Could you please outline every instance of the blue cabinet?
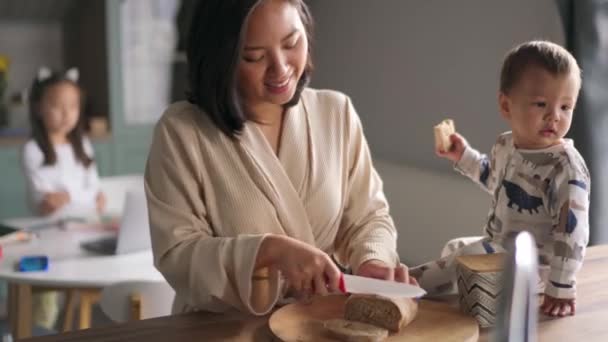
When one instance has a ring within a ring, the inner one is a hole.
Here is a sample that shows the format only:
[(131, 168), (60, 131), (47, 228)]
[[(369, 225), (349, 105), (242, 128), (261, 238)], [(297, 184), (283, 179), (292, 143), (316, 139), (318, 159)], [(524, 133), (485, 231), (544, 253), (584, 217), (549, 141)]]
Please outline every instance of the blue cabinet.
[(111, 149), (111, 142), (107, 141), (101, 141), (99, 142), (93, 142), (93, 145), (95, 153), (95, 159), (100, 177), (105, 177), (110, 176), (114, 174), (113, 161)]
[(20, 150), (20, 146), (12, 146), (0, 149), (0, 220), (11, 217), (25, 216), (29, 214), (27, 205), (27, 201), (25, 189), (25, 182), (21, 171)]

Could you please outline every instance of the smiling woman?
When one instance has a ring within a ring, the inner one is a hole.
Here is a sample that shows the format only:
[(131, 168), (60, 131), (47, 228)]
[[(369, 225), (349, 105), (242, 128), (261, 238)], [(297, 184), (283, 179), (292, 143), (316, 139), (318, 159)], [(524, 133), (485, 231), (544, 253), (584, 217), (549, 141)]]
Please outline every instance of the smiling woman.
[[(296, 104), (303, 87), (308, 80), (308, 75), (311, 68), (308, 47), (308, 38), (305, 31), (305, 27), (296, 8), (284, 1), (269, 1), (259, 4), (258, 10), (254, 11), (249, 21), (249, 26), (245, 33), (243, 55), (238, 67), (238, 78), (239, 90), (242, 95), (244, 104), (254, 118), (262, 122), (277, 116), (277, 105)], [(276, 23), (276, 25), (266, 25), (270, 22)], [(306, 70), (306, 78), (301, 78)], [(302, 80), (297, 90), (298, 80)], [(294, 99), (296, 91), (298, 96)]]
[(175, 311), (203, 310), (219, 312), (235, 309), (255, 314), (266, 314), (281, 299), (291, 295), (299, 297), (336, 291), (341, 272), (330, 256), (359, 275), (408, 282), (407, 268), (399, 263), (396, 251), (396, 232), (382, 188), (382, 183), (374, 168), (359, 118), (348, 96), (334, 91), (307, 88), (312, 68), (311, 58), (312, 20), (304, 2), (300, 0), (210, 0), (199, 2), (194, 14), (187, 48), (190, 88), (189, 102), (178, 102), (169, 107), (156, 127), (145, 176), (155, 264), (176, 291)]
[[(312, 65), (309, 44), (313, 32), (312, 21), (309, 10), (302, 1), (291, 0), (265, 2), (243, 1), (237, 7), (242, 7), (228, 18), (217, 13), (230, 11), (230, 6), (218, 5), (213, 1), (200, 4), (195, 16), (189, 37), (188, 60), (191, 70), (189, 80), (191, 89), (189, 101), (204, 108), (209, 116), (222, 131), (231, 136), (243, 129), (244, 122), (257, 114), (244, 112), (244, 105), (238, 97), (243, 96), (243, 102), (248, 102), (255, 106), (260, 104), (260, 99), (277, 94), (273, 101), (289, 107), (297, 104), (300, 94), (309, 81)], [(283, 7), (283, 11), (278, 12), (270, 6)], [(246, 19), (250, 24), (246, 29), (241, 29)], [(257, 7), (262, 7), (257, 11), (252, 10)]]

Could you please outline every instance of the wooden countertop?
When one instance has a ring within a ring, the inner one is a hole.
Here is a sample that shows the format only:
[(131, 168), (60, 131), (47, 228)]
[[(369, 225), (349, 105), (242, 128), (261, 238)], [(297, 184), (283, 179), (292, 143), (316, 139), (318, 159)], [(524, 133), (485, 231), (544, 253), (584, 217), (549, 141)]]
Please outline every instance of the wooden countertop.
[(190, 313), (145, 320), (78, 331), (67, 333), (27, 339), (19, 341), (41, 342), (60, 341), (64, 342), (87, 341), (122, 342), (122, 341), (163, 342), (170, 341), (191, 342), (214, 341), (277, 341), (270, 330), (267, 323), (269, 316), (261, 317), (252, 317), (240, 314), (231, 316), (220, 316), (204, 313)]
[[(104, 341), (122, 341), (145, 342), (168, 341), (276, 341), (267, 324), (268, 317), (254, 317), (243, 315), (222, 316), (198, 313), (191, 313), (115, 325), (56, 335), (28, 339), (23, 341), (37, 342)], [(577, 312), (575, 316), (553, 319), (542, 317), (539, 326), (539, 341), (576, 341), (596, 342), (608, 340), (608, 325), (604, 322), (608, 314), (608, 253), (608, 245), (589, 247), (583, 268), (578, 276)], [(489, 332), (483, 330), (479, 341), (487, 341)]]

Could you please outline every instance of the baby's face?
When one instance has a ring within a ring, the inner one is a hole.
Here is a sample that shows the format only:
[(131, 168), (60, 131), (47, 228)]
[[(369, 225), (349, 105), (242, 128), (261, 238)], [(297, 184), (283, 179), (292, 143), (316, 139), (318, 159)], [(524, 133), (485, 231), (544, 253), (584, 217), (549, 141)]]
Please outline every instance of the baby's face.
[(524, 149), (543, 149), (561, 143), (562, 139), (570, 129), (573, 112), (577, 99), (580, 86), (579, 81), (574, 73), (567, 75), (554, 75), (542, 68), (533, 66), (526, 69), (520, 79), (509, 93), (500, 95), (500, 105), (502, 114), (509, 122), (512, 129), (514, 142), (517, 147)]

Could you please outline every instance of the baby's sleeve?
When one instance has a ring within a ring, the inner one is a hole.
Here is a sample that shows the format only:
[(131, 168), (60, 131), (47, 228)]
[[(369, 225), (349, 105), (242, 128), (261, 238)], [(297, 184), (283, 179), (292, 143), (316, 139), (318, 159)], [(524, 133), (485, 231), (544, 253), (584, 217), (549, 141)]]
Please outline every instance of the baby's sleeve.
[(471, 147), (467, 146), (460, 160), (454, 166), (456, 171), (469, 178), (489, 193), (493, 193), (497, 186), (500, 165), (499, 161), (503, 159), (505, 152), (503, 148), (504, 142), (504, 137), (500, 136), (497, 142), (492, 148), (490, 156), (483, 154)]
[(550, 208), (555, 228), (553, 232), (553, 256), (550, 262), (550, 272), (545, 292), (552, 297), (561, 298), (574, 298), (576, 294), (576, 274), (582, 265), (589, 236), (589, 221), (590, 177), (584, 165), (569, 165), (564, 167), (564, 171), (556, 176), (552, 189), (550, 190), (555, 192), (550, 197)]

